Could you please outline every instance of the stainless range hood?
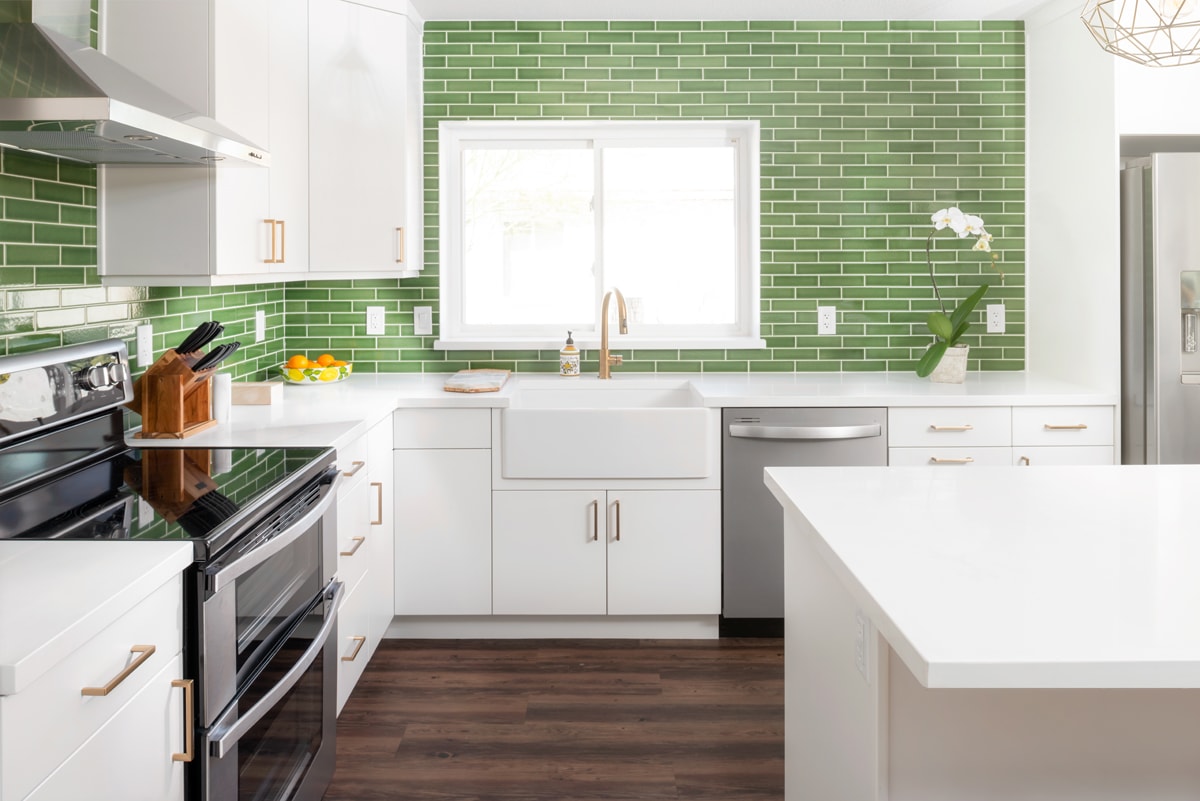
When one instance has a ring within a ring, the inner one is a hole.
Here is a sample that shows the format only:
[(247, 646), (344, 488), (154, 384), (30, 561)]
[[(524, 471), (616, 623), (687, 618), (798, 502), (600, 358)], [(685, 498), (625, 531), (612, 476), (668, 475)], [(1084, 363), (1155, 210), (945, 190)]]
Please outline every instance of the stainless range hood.
[(0, 22), (0, 126), (0, 146), (10, 146), (86, 163), (145, 165), (206, 165), (218, 162), (269, 165), (269, 154), (100, 53), (40, 24), (29, 22)]

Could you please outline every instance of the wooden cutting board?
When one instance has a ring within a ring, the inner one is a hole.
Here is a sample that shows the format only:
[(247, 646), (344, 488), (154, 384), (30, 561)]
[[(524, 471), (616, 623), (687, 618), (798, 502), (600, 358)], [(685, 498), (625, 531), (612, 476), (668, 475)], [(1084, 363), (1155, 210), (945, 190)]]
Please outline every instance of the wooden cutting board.
[(474, 393), (499, 391), (507, 380), (511, 371), (506, 369), (474, 369), (472, 370), (461, 370), (447, 379), (444, 385), (444, 390), (450, 392)]

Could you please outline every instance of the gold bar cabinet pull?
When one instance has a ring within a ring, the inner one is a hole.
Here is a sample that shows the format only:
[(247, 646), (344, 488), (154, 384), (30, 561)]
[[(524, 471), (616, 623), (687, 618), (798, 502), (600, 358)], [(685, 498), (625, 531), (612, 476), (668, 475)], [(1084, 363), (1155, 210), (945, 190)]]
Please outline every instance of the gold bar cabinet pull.
[(404, 227), (398, 227), (395, 229), (397, 238), (397, 254), (396, 263), (401, 264), (405, 262), (406, 258), (406, 240)]
[(599, 504), (598, 500), (593, 500), (591, 503), (593, 514), (593, 541), (598, 541), (598, 510)]
[(194, 706), (194, 681), (190, 679), (176, 679), (171, 682), (172, 687), (182, 688), (184, 692), (184, 751), (180, 753), (172, 753), (172, 760), (178, 762), (191, 762), (194, 758), (194, 727), (195, 723)]
[(1021, 456), (1018, 461), (1018, 466), (1030, 466), (1031, 462), (1030, 458), (1026, 456)]
[(278, 220), (277, 222), (280, 234), (280, 243), (278, 263), (286, 263), (286, 237), (285, 220)]
[(619, 500), (614, 500), (615, 514), (615, 541), (619, 542), (621, 538), (621, 509)]
[(1049, 431), (1060, 430), (1085, 430), (1089, 427), (1084, 423), (1074, 424), (1058, 425), (1046, 423), (1048, 424), (1044, 424), (1044, 429)]
[(377, 514), (376, 519), (372, 520), (370, 525), (375, 526), (383, 525), (383, 514), (382, 510), (383, 498), (383, 486), (382, 482), (372, 482), (369, 484), (377, 490)]
[(930, 461), (935, 464), (966, 464), (973, 463), (974, 461), (973, 457), (957, 457), (953, 458), (947, 457), (931, 457)]
[(81, 696), (103, 697), (108, 695), (156, 652), (156, 645), (133, 645), (130, 649), (130, 654), (140, 654), (133, 660), (119, 673), (106, 684), (101, 687), (84, 687), (81, 691)]
[(358, 473), (365, 465), (365, 461), (352, 461), (352, 469), (349, 471), (344, 471), (343, 476), (347, 477), (352, 477)]
[(973, 425), (969, 424), (947, 426), (932, 424), (928, 427), (933, 431), (946, 432), (956, 432), (969, 431), (973, 430)]
[(341, 661), (350, 662), (355, 661), (365, 642), (366, 637), (357, 635), (347, 638), (356, 643), (354, 650), (350, 655), (341, 657)]
[(353, 556), (361, 547), (365, 541), (365, 537), (361, 536), (351, 538), (351, 540), (354, 544), (350, 550), (338, 552), (340, 556)]
[(270, 258), (264, 259), (264, 263), (270, 264), (279, 263), (281, 260), (277, 258), (276, 237), (276, 225), (277, 221), (274, 219), (264, 219), (264, 223), (270, 226), (271, 247)]

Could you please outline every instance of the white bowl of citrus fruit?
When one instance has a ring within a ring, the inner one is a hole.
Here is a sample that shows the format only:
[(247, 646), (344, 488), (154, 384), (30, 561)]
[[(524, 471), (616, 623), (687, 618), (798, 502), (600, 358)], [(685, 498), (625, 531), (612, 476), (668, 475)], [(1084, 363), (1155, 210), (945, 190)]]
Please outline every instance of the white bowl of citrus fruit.
[(336, 383), (349, 377), (352, 372), (353, 364), (337, 359), (332, 355), (327, 353), (321, 355), (315, 360), (311, 360), (304, 354), (293, 355), (286, 363), (278, 368), (285, 381), (292, 384), (310, 386)]

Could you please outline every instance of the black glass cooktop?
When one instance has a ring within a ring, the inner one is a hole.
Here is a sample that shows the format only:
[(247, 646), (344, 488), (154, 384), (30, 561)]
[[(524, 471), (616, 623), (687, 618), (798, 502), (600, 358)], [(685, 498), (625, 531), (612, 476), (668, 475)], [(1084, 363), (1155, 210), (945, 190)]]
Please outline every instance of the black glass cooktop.
[[(9, 487), (0, 493), (0, 539), (101, 539), (193, 541), (197, 545), (197, 559), (209, 558), (225, 546), (224, 535), (263, 513), (265, 504), (275, 508), (333, 464), (332, 450), (319, 448), (220, 449), (160, 448), (113, 448), (91, 451), (97, 457), (78, 463), (80, 447), (0, 452), (0, 475)], [(22, 478), (28, 471), (40, 474), (37, 481), (27, 481)]]

